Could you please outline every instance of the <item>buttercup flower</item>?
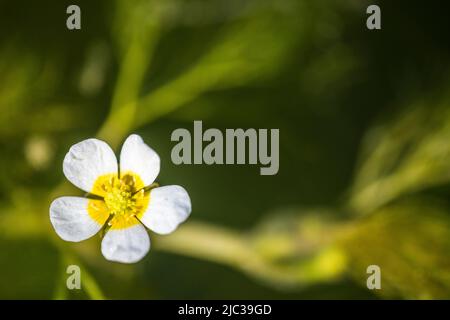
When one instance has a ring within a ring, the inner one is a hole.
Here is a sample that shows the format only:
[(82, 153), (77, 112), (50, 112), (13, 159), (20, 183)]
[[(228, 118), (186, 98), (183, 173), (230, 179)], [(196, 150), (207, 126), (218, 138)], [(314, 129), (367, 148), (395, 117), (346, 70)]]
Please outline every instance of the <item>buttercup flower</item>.
[(63, 161), (63, 171), (68, 180), (77, 187), (89, 193), (91, 197), (61, 197), (54, 200), (50, 207), (50, 220), (57, 234), (66, 241), (77, 242), (88, 239), (104, 228), (105, 233), (101, 245), (102, 254), (108, 260), (126, 263), (133, 263), (142, 259), (150, 249), (150, 241), (145, 227), (159, 234), (168, 234), (174, 231), (180, 223), (186, 220), (191, 211), (191, 202), (188, 194), (183, 187), (175, 185), (160, 187), (152, 185), (160, 171), (160, 159), (156, 152), (143, 142), (140, 136), (133, 134), (128, 137), (124, 143), (120, 155), (120, 165), (118, 165), (116, 157), (109, 145), (99, 139), (88, 139), (72, 146)]

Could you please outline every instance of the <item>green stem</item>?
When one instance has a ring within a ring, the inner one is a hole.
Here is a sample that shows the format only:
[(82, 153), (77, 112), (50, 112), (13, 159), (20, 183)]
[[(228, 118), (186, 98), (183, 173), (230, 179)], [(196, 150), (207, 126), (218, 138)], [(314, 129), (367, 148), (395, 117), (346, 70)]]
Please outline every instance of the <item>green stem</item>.
[(139, 94), (144, 77), (149, 67), (154, 49), (158, 36), (158, 26), (148, 29), (145, 35), (137, 34), (131, 39), (130, 44), (125, 53), (120, 69), (109, 115), (97, 134), (98, 138), (102, 139), (108, 142), (113, 148), (117, 147), (126, 135), (131, 130), (136, 117), (137, 103), (139, 99)]

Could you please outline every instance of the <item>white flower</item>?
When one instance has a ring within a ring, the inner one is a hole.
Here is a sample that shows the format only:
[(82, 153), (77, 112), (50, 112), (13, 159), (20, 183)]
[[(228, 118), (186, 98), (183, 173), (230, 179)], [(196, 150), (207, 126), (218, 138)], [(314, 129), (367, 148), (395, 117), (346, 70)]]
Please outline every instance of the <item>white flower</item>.
[(124, 263), (133, 263), (142, 259), (150, 249), (150, 241), (145, 227), (159, 234), (168, 234), (174, 231), (180, 223), (186, 220), (191, 211), (191, 202), (188, 194), (184, 188), (177, 185), (149, 188), (160, 172), (160, 159), (156, 152), (144, 143), (140, 136), (133, 134), (126, 139), (120, 154), (120, 167), (112, 149), (103, 141), (96, 139), (88, 139), (72, 146), (65, 157), (63, 164), (63, 171), (68, 180), (76, 186), (96, 197), (61, 197), (54, 200), (50, 207), (50, 220), (57, 234), (66, 241), (78, 242), (90, 238), (104, 227), (106, 232), (101, 242), (101, 251), (106, 259)]

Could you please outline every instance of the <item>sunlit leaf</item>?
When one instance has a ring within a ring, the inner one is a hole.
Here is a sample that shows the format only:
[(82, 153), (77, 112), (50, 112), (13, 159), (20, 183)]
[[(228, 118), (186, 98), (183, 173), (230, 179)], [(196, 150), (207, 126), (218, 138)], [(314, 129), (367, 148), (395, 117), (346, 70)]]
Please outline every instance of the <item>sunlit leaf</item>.
[(366, 213), (403, 195), (418, 192), (434, 186), (450, 182), (450, 110), (448, 106), (449, 100), (445, 99), (437, 102), (430, 101), (422, 102), (413, 108), (407, 108), (393, 123), (379, 126), (372, 130), (365, 141), (365, 149), (366, 157), (358, 171), (351, 201), (352, 208), (359, 213)]
[(369, 276), (366, 272), (368, 265), (378, 265), (381, 270), (381, 290), (374, 290), (380, 295), (387, 298), (408, 298), (413, 299), (450, 298), (450, 219), (447, 207), (428, 199), (423, 200), (411, 200), (379, 209), (372, 215), (363, 220), (356, 221), (343, 239), (343, 247), (349, 257), (350, 267), (349, 269), (357, 281), (364, 287)]

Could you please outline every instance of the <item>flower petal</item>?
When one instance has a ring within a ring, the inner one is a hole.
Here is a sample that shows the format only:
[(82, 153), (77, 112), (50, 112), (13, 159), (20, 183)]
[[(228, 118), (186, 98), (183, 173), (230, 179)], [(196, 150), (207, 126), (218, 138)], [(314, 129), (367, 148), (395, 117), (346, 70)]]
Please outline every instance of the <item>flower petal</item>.
[(63, 164), (63, 171), (68, 180), (76, 186), (87, 192), (92, 192), (94, 184), (98, 177), (107, 174), (117, 174), (118, 168), (116, 156), (108, 144), (103, 141), (96, 139), (87, 139), (72, 146), (66, 155)]
[(132, 263), (137, 262), (143, 258), (148, 252), (150, 248), (150, 240), (146, 230), (141, 224), (139, 224), (123, 229), (111, 229), (107, 232), (102, 241), (101, 248), (102, 254), (107, 260), (125, 263)]
[(67, 241), (78, 242), (89, 238), (96, 234), (102, 227), (106, 221), (108, 217), (107, 215), (97, 216), (97, 220), (90, 216), (88, 209), (89, 202), (93, 203), (94, 202), (102, 203), (102, 200), (91, 200), (86, 198), (76, 197), (61, 197), (56, 199), (51, 203), (50, 210), (50, 220), (56, 232), (62, 239)]
[(188, 193), (183, 187), (176, 185), (160, 187), (151, 190), (149, 204), (146, 211), (141, 218), (142, 223), (147, 227), (153, 231), (160, 234), (167, 234), (172, 232), (177, 228), (179, 224), (185, 221), (191, 212), (191, 202)]
[(126, 140), (123, 145), (120, 155), (120, 171), (123, 173), (130, 171), (138, 175), (144, 183), (147, 186), (154, 182), (160, 171), (160, 159), (157, 153), (146, 144), (144, 142), (141, 137), (135, 134), (131, 134)]

